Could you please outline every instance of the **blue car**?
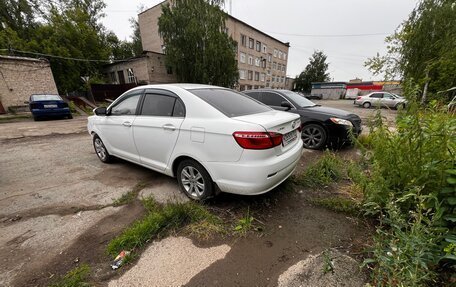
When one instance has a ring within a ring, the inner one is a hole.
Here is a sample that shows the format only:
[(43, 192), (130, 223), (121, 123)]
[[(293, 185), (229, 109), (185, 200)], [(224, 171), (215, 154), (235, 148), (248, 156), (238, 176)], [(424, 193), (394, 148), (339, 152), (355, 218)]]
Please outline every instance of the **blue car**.
[(42, 118), (49, 117), (59, 117), (61, 118), (66, 117), (69, 119), (73, 118), (68, 105), (59, 95), (32, 95), (30, 98), (29, 107), (35, 121)]

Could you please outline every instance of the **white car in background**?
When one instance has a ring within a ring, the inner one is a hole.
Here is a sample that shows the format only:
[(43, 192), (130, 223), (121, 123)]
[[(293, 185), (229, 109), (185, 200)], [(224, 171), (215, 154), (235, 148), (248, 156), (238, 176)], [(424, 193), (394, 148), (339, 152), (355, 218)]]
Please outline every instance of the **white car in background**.
[(299, 115), (274, 110), (238, 92), (221, 87), (187, 84), (174, 84), (170, 85), (153, 85), (137, 87), (127, 92), (114, 101), (108, 108), (98, 108), (94, 110), (95, 115), (88, 118), (88, 130), (92, 137), (95, 150), (101, 162), (109, 162), (113, 156), (129, 161), (170, 176), (177, 177), (179, 187), (188, 197), (198, 200), (206, 199), (219, 191), (238, 194), (251, 195), (264, 193), (279, 185), (292, 174), (302, 154), (301, 125)]
[(357, 97), (354, 102), (355, 105), (362, 106), (365, 108), (376, 107), (385, 107), (397, 109), (400, 108), (405, 108), (407, 103), (406, 99), (400, 96), (391, 93), (385, 92), (374, 92), (367, 95)]

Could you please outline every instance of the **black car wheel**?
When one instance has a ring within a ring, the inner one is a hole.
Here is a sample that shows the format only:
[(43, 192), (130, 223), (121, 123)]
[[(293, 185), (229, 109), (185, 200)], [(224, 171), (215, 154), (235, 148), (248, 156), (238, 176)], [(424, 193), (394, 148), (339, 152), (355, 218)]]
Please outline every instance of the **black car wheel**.
[(310, 149), (321, 149), (326, 143), (327, 136), (326, 133), (325, 129), (321, 126), (316, 124), (311, 124), (304, 126), (302, 132), (302, 137), (303, 143), (305, 148)]
[(209, 174), (203, 166), (194, 160), (189, 159), (181, 162), (177, 169), (177, 178), (180, 189), (190, 198), (194, 200), (203, 200), (209, 198), (213, 193), (213, 183), (211, 178)]
[(73, 119), (73, 117), (70, 113), (70, 115), (68, 115), (68, 119)]
[(112, 157), (108, 152), (102, 141), (97, 134), (93, 138), (93, 143), (95, 151), (99, 159), (104, 163), (108, 163), (112, 161)]
[(365, 102), (364, 104), (363, 102), (363, 107), (366, 108), (370, 108), (371, 107), (371, 103), (369, 102)]

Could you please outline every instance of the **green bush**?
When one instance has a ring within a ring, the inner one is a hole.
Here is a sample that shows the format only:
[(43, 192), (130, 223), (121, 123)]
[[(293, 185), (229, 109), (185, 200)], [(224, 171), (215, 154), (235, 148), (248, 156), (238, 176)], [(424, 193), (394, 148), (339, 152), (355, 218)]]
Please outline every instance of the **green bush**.
[[(374, 265), (373, 280), (377, 286), (423, 286), (434, 281), (437, 264), (444, 265), (453, 272), (455, 258), (451, 244), (455, 243), (456, 168), (456, 118), (445, 111), (436, 107), (421, 109), (416, 105), (412, 104), (407, 111), (399, 113), (395, 130), (385, 126), (379, 114), (370, 129), (369, 142), (365, 154), (369, 164), (369, 176), (364, 175), (365, 179), (360, 178), (358, 173), (352, 172), (363, 187), (365, 197), (363, 207), (367, 215), (377, 215), (380, 220), (380, 225), (377, 229), (377, 235), (374, 240), (374, 249), (372, 261)], [(390, 251), (393, 245), (397, 251)]]

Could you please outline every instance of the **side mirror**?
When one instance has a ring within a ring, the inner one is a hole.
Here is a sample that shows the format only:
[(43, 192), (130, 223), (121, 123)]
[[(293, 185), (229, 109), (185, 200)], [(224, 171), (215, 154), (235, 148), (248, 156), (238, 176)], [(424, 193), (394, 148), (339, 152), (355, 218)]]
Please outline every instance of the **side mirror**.
[(95, 109), (94, 112), (97, 116), (106, 116), (107, 114), (107, 108), (105, 107), (99, 107)]
[(284, 107), (288, 109), (286, 109), (287, 111), (290, 110), (292, 108), (291, 104), (287, 101), (282, 101), (281, 103), (281, 107)]

